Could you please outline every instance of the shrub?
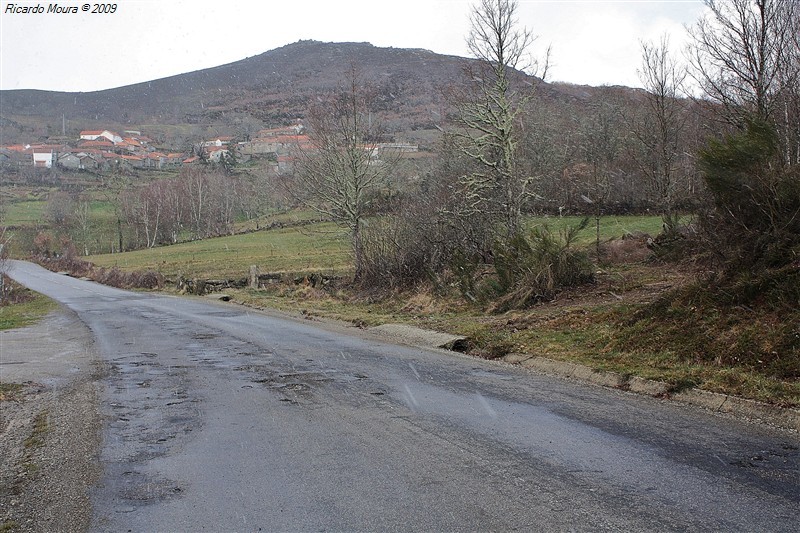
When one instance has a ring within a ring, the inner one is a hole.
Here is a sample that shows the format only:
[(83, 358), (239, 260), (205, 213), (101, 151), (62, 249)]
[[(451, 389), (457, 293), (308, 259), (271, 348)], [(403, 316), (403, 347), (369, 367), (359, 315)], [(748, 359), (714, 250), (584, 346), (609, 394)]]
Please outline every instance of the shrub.
[(729, 136), (723, 141), (713, 140), (701, 151), (699, 161), (707, 187), (713, 198), (715, 209), (704, 216), (703, 221), (709, 244), (725, 262), (726, 271), (735, 272), (753, 268), (777, 268), (796, 261), (800, 255), (800, 165), (786, 165), (778, 149), (779, 145), (775, 129), (764, 121), (750, 120), (744, 130)]
[(393, 289), (410, 287), (433, 277), (442, 269), (443, 259), (447, 254), (446, 238), (437, 238), (436, 223), (425, 222), (426, 219), (416, 217), (411, 214), (399, 214), (379, 219), (375, 219), (363, 228), (361, 236), (362, 269), (359, 281), (363, 287)]
[(534, 229), (529, 239), (519, 235), (497, 245), (494, 252), (497, 289), (501, 295), (492, 306), (492, 311), (503, 311), (514, 308), (524, 308), (543, 300), (551, 299), (562, 289), (583, 284), (593, 280), (594, 267), (586, 252), (572, 248), (577, 234), (588, 225), (588, 219), (584, 219), (579, 226), (569, 228), (559, 235), (555, 235), (546, 227)]

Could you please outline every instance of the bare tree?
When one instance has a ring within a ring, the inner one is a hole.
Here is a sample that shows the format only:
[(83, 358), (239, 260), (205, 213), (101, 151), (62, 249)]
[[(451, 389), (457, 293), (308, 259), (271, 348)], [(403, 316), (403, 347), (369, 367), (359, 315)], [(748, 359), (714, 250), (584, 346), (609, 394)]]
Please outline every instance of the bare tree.
[(72, 217), (74, 213), (75, 202), (72, 196), (68, 193), (64, 191), (57, 191), (49, 194), (45, 210), (45, 218), (53, 225), (61, 228), (66, 227), (72, 223)]
[(75, 221), (75, 229), (82, 245), (84, 256), (90, 255), (89, 244), (91, 237), (92, 224), (91, 207), (91, 200), (87, 197), (79, 198), (74, 208), (73, 216)]
[[(123, 231), (123, 225), (124, 213), (128, 210), (125, 204), (127, 196), (126, 192), (130, 189), (132, 184), (130, 176), (116, 170), (106, 179), (104, 179), (102, 191), (107, 201), (113, 205), (117, 228), (117, 252), (124, 252)], [(112, 254), (114, 251), (114, 246), (112, 243), (111, 248)]]
[(140, 217), (145, 231), (146, 247), (151, 248), (157, 244), (159, 238), (164, 209), (164, 203), (163, 184), (156, 182), (154, 184), (139, 191), (139, 199)]
[(8, 289), (5, 283), (5, 278), (8, 268), (10, 236), (5, 223), (5, 198), (0, 195), (0, 303), (5, 301), (6, 293)]
[(687, 73), (669, 53), (669, 38), (665, 34), (658, 44), (642, 42), (642, 65), (638, 73), (644, 88), (647, 92), (645, 109), (641, 116), (636, 118), (633, 127), (633, 133), (637, 145), (633, 155), (637, 165), (647, 178), (656, 198), (667, 229), (673, 229), (678, 222), (674, 212), (681, 160), (683, 156), (682, 143), (688, 117), (682, 97), (682, 89)]
[(464, 195), (472, 215), (483, 214), (502, 220), (508, 238), (519, 234), (523, 207), (532, 194), (533, 178), (522, 174), (518, 165), (519, 119), (532, 93), (532, 86), (528, 80), (524, 80), (520, 70), (530, 69), (544, 77), (547, 69), (547, 60), (541, 66), (528, 61), (529, 49), (536, 37), (526, 28), (519, 28), (517, 17), (518, 2), (514, 0), (482, 0), (473, 8), (470, 20), (472, 26), (466, 41), (469, 49), (479, 62), (467, 67), (466, 74), (469, 86), (465, 92), (457, 96), (458, 119), (456, 136), (460, 141), (461, 150), (476, 163), (476, 169), (463, 178)]
[(385, 181), (395, 162), (392, 158), (379, 158), (376, 142), (380, 139), (382, 132), (377, 120), (371, 113), (371, 88), (363, 85), (357, 68), (353, 65), (348, 72), (346, 83), (337, 93), (326, 97), (320, 96), (309, 111), (308, 122), (311, 147), (299, 149), (293, 195), (303, 203), (347, 229), (351, 241), (355, 270), (355, 279), (359, 281), (363, 268), (362, 227), (370, 213), (375, 192)]
[(784, 146), (785, 160), (787, 165), (800, 165), (800, 7), (794, 2), (787, 7), (787, 16), (790, 22), (790, 38), (787, 44), (786, 56), (787, 70), (782, 76), (781, 84), (782, 88), (779, 104), (782, 115), (779, 120)]
[(800, 27), (800, 5), (794, 0), (705, 0), (710, 14), (691, 29), (693, 72), (709, 99), (722, 105), (721, 117), (734, 127), (723, 140), (712, 139), (699, 155), (699, 166), (703, 170), (705, 183), (714, 200), (715, 207), (703, 220), (713, 243), (727, 270), (752, 272), (757, 268), (771, 268), (795, 261), (800, 240), (800, 153), (800, 117), (798, 113), (798, 84), (800, 80), (800, 53), (798, 49), (798, 31)]
[(209, 172), (204, 168), (198, 167), (184, 169), (181, 176), (184, 189), (183, 192), (187, 201), (187, 210), (193, 234), (195, 238), (203, 238), (209, 236), (207, 228), (209, 220), (209, 197), (211, 194), (211, 189), (209, 181)]
[(589, 167), (586, 177), (584, 202), (590, 205), (595, 216), (596, 238), (596, 247), (599, 256), (600, 250), (600, 229), (601, 219), (605, 212), (606, 202), (611, 192), (615, 175), (620, 172), (618, 161), (622, 145), (624, 140), (620, 134), (622, 130), (620, 126), (621, 118), (621, 112), (619, 107), (615, 102), (603, 101), (594, 106), (588, 119), (584, 124), (581, 147), (584, 159)]
[(798, 84), (797, 43), (798, 20), (800, 13), (796, 0), (704, 0), (709, 13), (689, 29), (693, 42), (689, 50), (693, 76), (709, 98), (723, 105), (726, 111), (724, 119), (739, 127), (747, 117), (753, 115), (762, 120), (770, 119), (778, 108), (781, 95)]

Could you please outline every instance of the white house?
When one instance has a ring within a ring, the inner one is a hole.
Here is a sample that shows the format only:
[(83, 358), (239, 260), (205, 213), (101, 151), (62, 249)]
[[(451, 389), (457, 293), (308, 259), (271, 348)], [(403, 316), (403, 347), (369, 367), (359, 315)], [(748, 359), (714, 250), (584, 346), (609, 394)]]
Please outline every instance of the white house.
[(52, 150), (47, 150), (37, 151), (37, 149), (33, 149), (33, 161), (34, 167), (39, 168), (52, 168), (53, 162), (54, 154)]
[(122, 142), (123, 138), (118, 134), (108, 130), (88, 130), (80, 132), (80, 140), (86, 140), (95, 141), (102, 137), (111, 142), (115, 144), (115, 145)]
[(229, 150), (225, 148), (213, 146), (205, 149), (208, 155), (208, 159), (213, 162), (218, 163), (220, 162), (223, 156), (227, 156), (229, 154)]
[(203, 147), (221, 147), (229, 144), (233, 140), (233, 136), (219, 136), (211, 140), (204, 141), (202, 144)]

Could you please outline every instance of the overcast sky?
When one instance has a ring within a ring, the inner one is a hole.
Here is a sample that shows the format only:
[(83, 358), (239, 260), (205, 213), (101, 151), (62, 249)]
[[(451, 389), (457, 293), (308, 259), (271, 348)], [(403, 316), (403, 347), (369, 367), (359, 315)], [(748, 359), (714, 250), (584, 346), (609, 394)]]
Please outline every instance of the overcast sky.
[[(468, 31), (472, 0), (272, 0), (252, 1), (230, 0), (119, 0), (114, 14), (93, 14), (80, 11), (85, 2), (72, 0), (58, 1), (59, 6), (78, 6), (79, 14), (11, 14), (7, 5), (36, 6), (36, 0), (4, 1), (0, 2), (0, 88), (90, 91), (116, 87), (229, 63), (304, 39), (332, 42), (368, 42), (382, 47), (421, 48), (444, 54), (468, 56), (464, 38)], [(636, 72), (640, 62), (639, 40), (656, 40), (667, 31), (676, 49), (685, 43), (685, 25), (697, 20), (703, 8), (700, 0), (520, 0), (519, 23), (540, 36), (532, 48), (534, 56), (551, 44), (553, 68), (548, 79), (580, 84), (640, 86)], [(50, 2), (39, 0), (45, 11)]]

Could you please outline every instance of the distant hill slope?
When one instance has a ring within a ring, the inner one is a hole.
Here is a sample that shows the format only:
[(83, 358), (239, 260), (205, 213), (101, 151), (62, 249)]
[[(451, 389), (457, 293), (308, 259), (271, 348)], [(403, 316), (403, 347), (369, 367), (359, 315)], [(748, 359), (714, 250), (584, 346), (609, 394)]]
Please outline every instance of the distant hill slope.
[(287, 116), (293, 118), (304, 110), (307, 98), (312, 91), (334, 87), (343, 77), (352, 61), (359, 66), (366, 78), (387, 86), (402, 105), (425, 105), (434, 97), (436, 87), (457, 76), (465, 59), (437, 54), (428, 51), (376, 47), (366, 43), (324, 43), (312, 41), (301, 41), (249, 58), (221, 66), (103, 91), (76, 93), (30, 90), (2, 91), (2, 116), (13, 119), (18, 116), (60, 116), (65, 113), (70, 119), (104, 120), (119, 123), (190, 123), (216, 121), (223, 113), (245, 113), (261, 121), (275, 121)]
[[(221, 66), (103, 91), (76, 93), (30, 90), (0, 91), (0, 117), (3, 121), (6, 140), (27, 130), (43, 132), (47, 123), (47, 134), (60, 133), (63, 115), (70, 125), (120, 127), (147, 124), (195, 124), (225, 126), (250, 124), (251, 129), (261, 125), (277, 125), (304, 115), (309, 99), (318, 91), (334, 88), (343, 80), (350, 65), (355, 63), (364, 78), (383, 88), (386, 109), (391, 110), (392, 127), (397, 130), (425, 129), (432, 127), (442, 109), (441, 88), (461, 78), (463, 66), (470, 60), (417, 49), (380, 48), (367, 43), (323, 43), (315, 41), (301, 41), (259, 55)], [(543, 93), (551, 98), (574, 100), (590, 97), (594, 89), (547, 85)]]

